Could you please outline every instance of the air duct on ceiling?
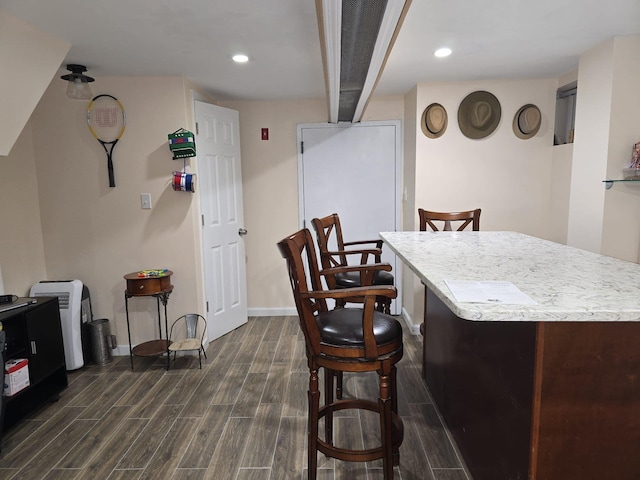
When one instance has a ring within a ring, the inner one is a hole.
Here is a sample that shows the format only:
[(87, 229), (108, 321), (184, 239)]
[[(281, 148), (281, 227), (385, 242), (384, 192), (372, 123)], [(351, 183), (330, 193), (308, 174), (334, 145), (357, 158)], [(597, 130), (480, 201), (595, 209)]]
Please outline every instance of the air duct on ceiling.
[(386, 61), (410, 4), (412, 0), (316, 0), (316, 4), (329, 109), (329, 122), (359, 122), (370, 98), (381, 75)]

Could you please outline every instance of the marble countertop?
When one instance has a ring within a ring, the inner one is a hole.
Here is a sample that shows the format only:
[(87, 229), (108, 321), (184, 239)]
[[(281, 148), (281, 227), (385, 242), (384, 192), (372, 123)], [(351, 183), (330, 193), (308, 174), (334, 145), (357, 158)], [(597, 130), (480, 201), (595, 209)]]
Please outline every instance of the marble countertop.
[[(640, 265), (514, 232), (481, 232), (381, 232), (380, 237), (403, 261), (457, 316), (469, 320), (502, 321), (640, 321)], [(537, 305), (513, 305), (456, 302), (444, 280), (491, 281), (509, 281), (534, 300)]]

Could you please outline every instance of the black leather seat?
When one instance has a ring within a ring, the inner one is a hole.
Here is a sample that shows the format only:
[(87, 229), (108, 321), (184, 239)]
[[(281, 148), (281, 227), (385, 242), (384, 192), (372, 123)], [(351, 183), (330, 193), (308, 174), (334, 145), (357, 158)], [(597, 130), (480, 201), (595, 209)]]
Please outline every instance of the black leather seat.
[[(364, 335), (362, 327), (362, 309), (344, 308), (319, 313), (316, 318), (319, 332), (323, 343), (340, 347), (345, 346), (359, 348), (364, 348)], [(402, 328), (398, 321), (393, 318), (376, 311), (373, 314), (373, 334), (377, 345), (385, 345), (395, 342), (402, 341)]]
[[(346, 272), (346, 273), (335, 274), (336, 285), (340, 288), (352, 288), (361, 286), (360, 283), (360, 274), (357, 272)], [(378, 271), (374, 273), (373, 281), (373, 285), (383, 285), (394, 286), (394, 277), (391, 273), (383, 271)]]

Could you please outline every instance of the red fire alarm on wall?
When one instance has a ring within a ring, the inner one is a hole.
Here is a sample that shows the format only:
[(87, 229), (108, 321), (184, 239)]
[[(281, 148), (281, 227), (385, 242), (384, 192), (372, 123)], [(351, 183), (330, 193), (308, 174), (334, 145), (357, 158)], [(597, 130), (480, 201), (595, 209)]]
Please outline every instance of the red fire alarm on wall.
[(261, 139), (264, 140), (269, 140), (269, 129), (267, 128), (262, 128), (261, 131)]

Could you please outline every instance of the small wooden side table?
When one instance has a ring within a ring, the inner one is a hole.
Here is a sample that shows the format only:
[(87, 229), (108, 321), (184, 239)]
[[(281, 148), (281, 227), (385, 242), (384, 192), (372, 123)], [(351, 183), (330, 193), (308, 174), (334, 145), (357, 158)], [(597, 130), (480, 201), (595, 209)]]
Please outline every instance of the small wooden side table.
[[(170, 278), (173, 272), (167, 270), (162, 275), (144, 276), (139, 276), (139, 272), (133, 272), (124, 276), (127, 283), (127, 287), (125, 291), (125, 303), (130, 354), (131, 369), (133, 370), (133, 356), (155, 356), (163, 353), (167, 353), (167, 370), (169, 370), (170, 364), (169, 348), (170, 342), (169, 338), (167, 314), (167, 305), (169, 296), (174, 288)], [(131, 343), (131, 339), (128, 300), (132, 297), (139, 297), (142, 296), (156, 297), (158, 318), (159, 339), (152, 340), (141, 343), (132, 348)], [(165, 339), (162, 338), (162, 328), (161, 321), (160, 302), (164, 307)]]

